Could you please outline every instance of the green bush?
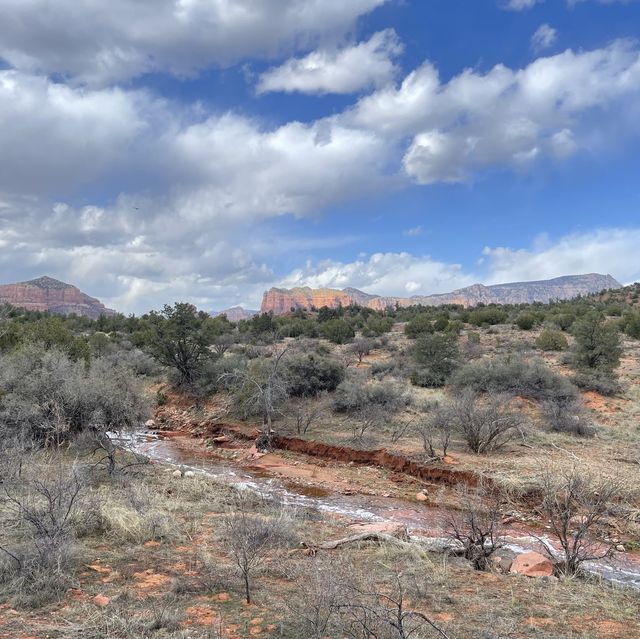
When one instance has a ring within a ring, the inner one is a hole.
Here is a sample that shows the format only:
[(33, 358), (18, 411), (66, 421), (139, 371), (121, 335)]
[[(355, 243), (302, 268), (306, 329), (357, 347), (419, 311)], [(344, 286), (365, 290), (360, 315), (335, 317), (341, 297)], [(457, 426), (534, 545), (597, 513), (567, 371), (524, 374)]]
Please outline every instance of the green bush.
[(621, 389), (619, 382), (613, 374), (603, 371), (577, 372), (571, 379), (571, 380), (577, 387), (585, 391), (593, 391), (605, 396), (612, 396), (618, 394)]
[(420, 314), (411, 319), (405, 326), (405, 333), (407, 337), (414, 339), (421, 335), (433, 333), (435, 329), (430, 315), (426, 314)]
[(564, 334), (560, 330), (544, 329), (537, 338), (535, 344), (537, 349), (544, 351), (560, 351), (565, 350), (568, 346), (568, 342)]
[(302, 354), (294, 356), (285, 362), (284, 373), (288, 383), (290, 395), (297, 397), (310, 397), (315, 396), (322, 392), (333, 392), (343, 380), (345, 372), (343, 366), (334, 360), (311, 353), (312, 354)]
[(354, 329), (348, 322), (343, 319), (330, 319), (323, 323), (320, 330), (323, 337), (336, 344), (343, 344), (347, 343), (353, 339), (355, 335)]
[(531, 330), (536, 323), (536, 317), (530, 313), (521, 313), (516, 319), (516, 325), (522, 330)]
[(469, 313), (469, 323), (479, 326), (503, 324), (508, 320), (508, 313), (503, 309), (496, 307), (481, 307), (475, 309)]
[(424, 335), (417, 340), (413, 350), (414, 359), (417, 365), (411, 377), (412, 383), (419, 386), (428, 387), (438, 387), (443, 386), (459, 364), (459, 352), (457, 336), (453, 334), (434, 334), (430, 335)]
[(575, 397), (577, 392), (574, 386), (564, 377), (553, 372), (541, 360), (529, 360), (518, 357), (507, 357), (497, 359), (489, 362), (481, 361), (471, 363), (459, 369), (453, 376), (452, 383), (459, 392), (468, 389), (478, 392), (494, 394), (499, 393), (507, 393), (532, 399), (541, 400), (557, 398), (570, 398)]
[(572, 359), (573, 366), (577, 371), (593, 370), (612, 373), (619, 365), (622, 352), (620, 336), (616, 326), (597, 313), (590, 312), (572, 326), (572, 330), (575, 340), (575, 346)]

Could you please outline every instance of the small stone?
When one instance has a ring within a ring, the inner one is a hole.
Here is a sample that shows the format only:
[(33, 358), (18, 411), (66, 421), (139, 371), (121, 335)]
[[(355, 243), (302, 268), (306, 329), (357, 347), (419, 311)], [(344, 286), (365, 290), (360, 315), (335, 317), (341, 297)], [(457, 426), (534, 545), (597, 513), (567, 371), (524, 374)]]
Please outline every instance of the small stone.
[(195, 477), (195, 473), (194, 472), (189, 470), (184, 473), (184, 477), (187, 478), (191, 478)]
[(178, 478), (182, 477), (182, 472), (178, 469), (177, 469), (172, 472), (172, 476)]
[(152, 419), (150, 419), (145, 422), (145, 427), (148, 428), (154, 428), (155, 426), (155, 421)]
[(624, 545), (623, 544), (619, 544), (614, 548), (619, 552), (626, 552), (626, 549)]
[(93, 599), (94, 604), (101, 607), (105, 607), (110, 604), (110, 599), (107, 597), (103, 595), (99, 594), (100, 595), (96, 595)]
[(422, 492), (418, 492), (415, 497), (417, 501), (423, 502), (428, 501), (429, 498), (428, 497), (425, 493), (421, 491)]

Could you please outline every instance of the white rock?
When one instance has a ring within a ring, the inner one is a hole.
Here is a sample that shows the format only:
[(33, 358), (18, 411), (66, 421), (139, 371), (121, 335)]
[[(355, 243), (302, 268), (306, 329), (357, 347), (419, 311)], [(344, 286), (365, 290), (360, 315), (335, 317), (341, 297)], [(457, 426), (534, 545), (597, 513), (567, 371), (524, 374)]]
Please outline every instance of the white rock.
[(151, 419), (150, 419), (145, 422), (145, 427), (148, 428), (154, 428), (155, 426), (155, 420)]
[(191, 478), (195, 477), (195, 473), (194, 472), (189, 470), (184, 473), (184, 477), (187, 478)]
[(177, 478), (182, 477), (182, 472), (178, 469), (177, 469), (173, 471), (172, 476)]
[(624, 545), (623, 544), (619, 544), (616, 546), (616, 550), (619, 552), (625, 552), (626, 550)]

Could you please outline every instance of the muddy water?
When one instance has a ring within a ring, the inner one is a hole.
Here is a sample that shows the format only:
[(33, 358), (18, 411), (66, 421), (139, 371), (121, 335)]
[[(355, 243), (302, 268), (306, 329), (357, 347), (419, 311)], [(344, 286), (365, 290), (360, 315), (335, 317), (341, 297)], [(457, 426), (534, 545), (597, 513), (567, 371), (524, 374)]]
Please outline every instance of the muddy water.
[[(404, 500), (359, 494), (347, 495), (311, 486), (302, 486), (292, 482), (284, 482), (263, 471), (240, 468), (213, 456), (208, 451), (182, 447), (179, 438), (166, 438), (150, 432), (138, 433), (133, 442), (133, 449), (153, 460), (207, 475), (227, 484), (253, 491), (267, 498), (271, 498), (295, 507), (316, 509), (323, 513), (356, 522), (387, 522), (405, 525), (410, 535), (417, 538), (439, 538), (447, 536), (447, 512)], [(614, 559), (600, 562), (589, 562), (587, 569), (613, 583), (640, 589), (640, 558), (617, 553)], [(541, 551), (540, 543), (526, 527), (516, 524), (505, 531), (507, 546), (517, 552), (532, 550)], [(550, 540), (541, 535), (544, 541), (552, 545)]]

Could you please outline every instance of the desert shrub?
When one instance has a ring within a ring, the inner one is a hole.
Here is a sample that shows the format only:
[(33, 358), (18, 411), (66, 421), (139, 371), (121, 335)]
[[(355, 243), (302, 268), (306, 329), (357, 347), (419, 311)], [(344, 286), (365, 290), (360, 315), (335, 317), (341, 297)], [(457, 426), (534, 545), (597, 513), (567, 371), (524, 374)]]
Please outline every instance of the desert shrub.
[(570, 399), (566, 401), (560, 401), (548, 400), (542, 403), (540, 408), (542, 417), (547, 425), (552, 431), (569, 434), (588, 437), (594, 436), (596, 431), (589, 417), (584, 408), (577, 399)]
[(576, 396), (576, 389), (567, 379), (553, 372), (540, 360), (530, 360), (519, 357), (506, 357), (496, 359), (488, 362), (484, 361), (473, 362), (457, 370), (452, 379), (452, 383), (457, 390), (471, 389), (476, 392), (493, 394), (498, 393), (507, 393), (538, 400), (558, 398), (570, 398)]
[(572, 330), (575, 340), (575, 344), (572, 355), (572, 365), (577, 371), (594, 370), (612, 373), (619, 365), (622, 352), (619, 333), (616, 326), (597, 313), (593, 312), (587, 314), (573, 325)]
[(593, 391), (605, 396), (613, 396), (619, 393), (621, 389), (620, 383), (614, 375), (610, 373), (602, 371), (581, 371), (570, 377), (573, 384), (584, 391)]
[(515, 324), (522, 330), (531, 330), (535, 326), (536, 322), (536, 318), (533, 314), (529, 313), (521, 313), (516, 319)]
[(501, 448), (517, 435), (522, 432), (525, 422), (522, 416), (509, 407), (508, 397), (496, 395), (483, 402), (474, 392), (467, 390), (453, 400), (448, 407), (450, 418), (456, 430), (461, 433), (469, 449), (476, 454), (482, 454), (495, 451)]
[(353, 327), (345, 319), (331, 319), (321, 324), (321, 335), (326, 339), (336, 344), (345, 344), (352, 340), (355, 335)]
[(37, 346), (28, 346), (4, 358), (0, 370), (0, 388), (4, 389), (0, 406), (0, 418), (8, 431), (21, 432), (25, 436), (47, 444), (60, 442), (74, 437), (83, 432), (89, 432), (100, 436), (109, 431), (120, 431), (135, 428), (148, 417), (149, 405), (142, 389), (133, 375), (127, 368), (115, 366), (105, 359), (95, 359), (89, 367), (83, 362), (75, 362), (62, 352), (55, 350), (46, 351)]
[(106, 355), (104, 358), (115, 366), (127, 368), (139, 376), (153, 377), (159, 375), (162, 369), (156, 360), (143, 351), (137, 348), (119, 348)]
[[(423, 442), (423, 448), (425, 452), (431, 459), (435, 459), (446, 456), (454, 427), (454, 421), (450, 410), (448, 406), (437, 405), (429, 415), (418, 424), (418, 430)], [(437, 453), (439, 448), (441, 454)]]
[(284, 374), (288, 382), (290, 394), (295, 397), (311, 397), (323, 392), (333, 392), (344, 379), (344, 367), (336, 361), (330, 358), (312, 354), (301, 354), (293, 356), (284, 362)]
[(624, 315), (622, 322), (622, 328), (626, 335), (634, 339), (640, 339), (640, 312), (636, 311), (628, 313)]
[(503, 309), (496, 307), (481, 307), (470, 311), (468, 319), (469, 323), (479, 326), (488, 326), (500, 324), (504, 324), (508, 318), (508, 313)]
[(336, 411), (348, 413), (363, 409), (370, 404), (382, 406), (391, 410), (396, 410), (407, 404), (408, 397), (400, 385), (389, 382), (384, 382), (368, 384), (358, 377), (350, 379), (346, 379), (337, 387), (334, 398), (334, 407)]
[(433, 325), (433, 329), (437, 332), (443, 332), (449, 328), (449, 319), (448, 315), (440, 315), (435, 318)]
[(537, 338), (535, 344), (537, 349), (544, 351), (560, 351), (565, 350), (568, 346), (568, 342), (565, 336), (561, 331), (549, 329), (544, 329)]
[(13, 543), (3, 541), (0, 547), (0, 588), (19, 605), (38, 607), (61, 598), (71, 584), (76, 559), (74, 530), (72, 522), (77, 513), (86, 489), (80, 469), (74, 466), (66, 467), (56, 458), (38, 455), (23, 457), (19, 475), (3, 477), (4, 491), (0, 522), (3, 532), (11, 530), (13, 534)]
[(387, 359), (389, 360), (384, 360), (373, 362), (370, 368), (370, 372), (373, 377), (378, 379), (383, 377), (391, 373), (396, 369), (397, 363), (395, 359)]
[(362, 332), (364, 337), (380, 336), (391, 331), (394, 323), (392, 318), (388, 317), (372, 316), (367, 321)]
[(457, 336), (453, 334), (422, 335), (416, 342), (413, 351), (414, 359), (417, 365), (411, 377), (412, 383), (419, 386), (428, 387), (438, 387), (443, 386), (459, 364), (459, 352)]
[(371, 353), (376, 347), (376, 342), (369, 338), (359, 338), (354, 341), (349, 347), (349, 352), (353, 353), (358, 359), (358, 362), (361, 363), (363, 358)]
[(414, 339), (420, 336), (420, 335), (433, 333), (435, 329), (430, 315), (426, 314), (420, 314), (411, 319), (405, 326), (404, 333), (410, 338)]

